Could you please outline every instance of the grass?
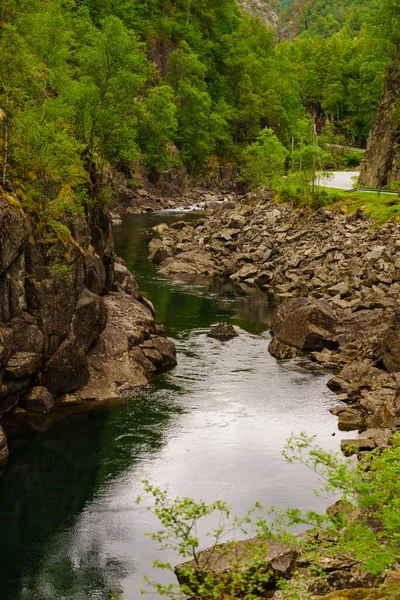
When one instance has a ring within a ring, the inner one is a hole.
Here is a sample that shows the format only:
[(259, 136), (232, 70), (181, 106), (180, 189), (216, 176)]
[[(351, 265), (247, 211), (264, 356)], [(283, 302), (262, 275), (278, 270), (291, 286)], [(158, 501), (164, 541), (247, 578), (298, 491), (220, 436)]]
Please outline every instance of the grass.
[(370, 218), (378, 223), (382, 223), (388, 220), (393, 219), (400, 220), (400, 199), (397, 194), (393, 194), (385, 193), (378, 196), (378, 193), (357, 191), (349, 193), (335, 188), (323, 188), (328, 197), (325, 204), (329, 204), (329, 200), (334, 205), (339, 205), (345, 209), (349, 214), (356, 212), (357, 210), (361, 210)]

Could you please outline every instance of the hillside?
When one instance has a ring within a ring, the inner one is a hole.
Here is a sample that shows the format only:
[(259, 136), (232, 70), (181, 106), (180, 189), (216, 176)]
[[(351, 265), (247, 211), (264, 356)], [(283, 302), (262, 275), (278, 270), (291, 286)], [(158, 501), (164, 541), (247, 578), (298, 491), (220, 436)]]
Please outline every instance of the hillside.
[[(271, 23), (276, 24), (279, 6), (277, 1), (245, 0), (240, 4), (252, 14), (263, 15), (268, 24), (240, 9), (236, 0), (166, 3), (159, 0), (144, 0), (140, 5), (114, 0), (104, 3), (92, 0), (77, 8), (60, 0), (6, 0), (0, 8), (0, 160), (2, 164), (2, 188), (13, 193), (43, 221), (65, 221), (66, 214), (83, 211), (89, 199), (107, 203), (110, 197), (109, 172), (123, 172), (126, 189), (135, 189), (142, 179), (163, 186), (174, 180), (179, 190), (181, 182), (206, 176), (215, 183), (243, 171), (243, 164), (263, 130), (271, 129), (287, 152), (292, 153), (290, 169), (304, 162), (293, 154), (312, 144), (313, 122), (326, 143), (365, 144), (372, 122), (375, 107), (382, 91), (385, 68), (392, 44), (374, 22), (369, 1), (346, 0), (345, 4), (298, 0), (283, 11), (282, 18), (291, 18), (302, 34), (289, 45), (285, 39), (278, 44)], [(364, 10), (372, 14), (361, 22)], [(325, 165), (334, 164), (326, 154)], [(178, 171), (179, 177), (173, 178), (170, 171)]]
[(282, 4), (284, 9), (281, 14), (280, 25), (280, 36), (291, 39), (301, 34), (315, 35), (327, 37), (341, 30), (344, 26), (353, 31), (359, 31), (374, 8), (376, 4), (374, 0), (342, 0), (341, 2), (320, 0), (295, 0), (292, 2)]

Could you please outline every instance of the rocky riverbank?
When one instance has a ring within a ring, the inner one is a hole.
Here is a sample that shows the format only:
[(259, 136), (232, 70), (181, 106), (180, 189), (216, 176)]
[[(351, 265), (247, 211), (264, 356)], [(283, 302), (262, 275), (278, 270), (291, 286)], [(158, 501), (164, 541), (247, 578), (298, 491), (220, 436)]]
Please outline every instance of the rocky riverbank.
[(227, 190), (209, 189), (188, 184), (180, 178), (180, 185), (176, 186), (169, 184), (164, 187), (162, 185), (152, 186), (147, 180), (143, 180), (135, 187), (130, 186), (122, 173), (113, 173), (108, 176), (112, 192), (112, 207), (111, 216), (114, 223), (119, 224), (121, 220), (121, 216), (125, 214), (139, 214), (164, 210), (169, 210), (183, 207), (198, 206), (202, 208), (207, 208), (217, 202), (234, 199), (236, 195), (232, 190), (234, 183), (230, 182)]
[(162, 273), (171, 275), (227, 277), (244, 288), (255, 286), (273, 294), (282, 302), (275, 315), (271, 330), (275, 337), (270, 346), (271, 353), (279, 359), (292, 358), (300, 351), (310, 351), (315, 360), (337, 373), (329, 383), (341, 402), (334, 412), (338, 415), (340, 428), (349, 431), (357, 429), (362, 432), (356, 443), (362, 451), (385, 445), (395, 429), (400, 427), (400, 302), (400, 226), (393, 221), (377, 227), (360, 212), (349, 215), (323, 208), (316, 212), (301, 210), (273, 202), (269, 192), (247, 194), (239, 200), (210, 208), (209, 216), (191, 224), (181, 221), (169, 226), (157, 226), (158, 235), (150, 244), (150, 259), (159, 265)]
[[(150, 376), (176, 365), (174, 345), (167, 339), (163, 330), (154, 320), (155, 309), (141, 294), (134, 278), (114, 252), (110, 218), (106, 212), (93, 208), (89, 215), (74, 217), (70, 223), (41, 223), (26, 213), (15, 197), (3, 195), (0, 199), (0, 417), (6, 425), (26, 424), (41, 429), (49, 414), (65, 415), (71, 405), (89, 409), (94, 403), (118, 397), (128, 390), (147, 383)], [(0, 426), (0, 465), (5, 464), (8, 454), (5, 434)]]

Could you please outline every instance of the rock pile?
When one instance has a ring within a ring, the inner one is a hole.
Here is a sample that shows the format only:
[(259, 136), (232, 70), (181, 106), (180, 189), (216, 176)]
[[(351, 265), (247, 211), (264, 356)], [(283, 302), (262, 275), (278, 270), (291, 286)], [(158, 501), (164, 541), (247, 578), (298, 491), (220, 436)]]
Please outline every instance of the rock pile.
[(324, 209), (312, 212), (274, 203), (265, 191), (260, 197), (253, 193), (246, 196), (234, 206), (214, 208), (208, 218), (174, 228), (163, 225), (157, 229), (162, 239), (156, 238), (150, 243), (151, 259), (160, 264), (160, 271), (166, 274), (210, 275), (216, 277), (228, 277), (242, 287), (255, 286), (272, 293), (282, 302), (274, 318), (271, 329), (275, 336), (270, 348), (272, 354), (279, 358), (290, 358), (296, 355), (297, 349), (311, 351), (314, 359), (329, 368), (341, 371), (330, 381), (330, 386), (337, 391), (343, 404), (334, 411), (339, 417), (340, 427), (345, 430), (376, 428), (394, 429), (400, 426), (400, 225), (391, 221), (377, 228), (359, 212), (349, 215)]

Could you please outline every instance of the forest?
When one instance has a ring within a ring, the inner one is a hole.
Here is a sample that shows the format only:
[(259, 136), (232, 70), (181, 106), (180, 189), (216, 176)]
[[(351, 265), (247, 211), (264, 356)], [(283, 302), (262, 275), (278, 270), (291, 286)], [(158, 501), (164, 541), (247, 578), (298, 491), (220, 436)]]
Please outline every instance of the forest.
[[(400, 169), (400, 0), (0, 0), (0, 521), (0, 533), (4, 548), (0, 574), (2, 600), (137, 599), (143, 574), (158, 597), (251, 600), (267, 597), (280, 586), (285, 600), (317, 597), (329, 600), (393, 600), (400, 597), (400, 526)], [(251, 534), (256, 536), (238, 563), (204, 577), (209, 562), (200, 518), (217, 517), (211, 543), (218, 549), (225, 534), (241, 537), (232, 555)], [(347, 187), (327, 189), (319, 185), (319, 173), (348, 177)], [(266, 541), (291, 543), (288, 565), (286, 549), (265, 562)], [(180, 590), (172, 586), (172, 564), (191, 559), (197, 568), (176, 567)], [(315, 475), (325, 480), (316, 501), (307, 494), (318, 484)], [(160, 583), (152, 581), (152, 565), (164, 570)], [(311, 537), (288, 535), (311, 526)], [(289, 566), (269, 568), (278, 556)], [(277, 508), (261, 514), (259, 501)], [(165, 559), (150, 542), (171, 553)], [(362, 160), (357, 189), (352, 183)], [(283, 438), (292, 435), (280, 455)]]
[[(183, 163), (192, 179), (207, 172), (211, 165), (237, 165), (242, 178), (250, 184), (268, 183), (271, 176), (254, 172), (254, 157), (270, 152), (271, 147), (278, 156), (271, 172), (278, 175), (286, 169), (297, 171), (312, 153), (314, 119), (322, 142), (365, 146), (376, 104), (383, 88), (384, 75), (396, 30), (394, 22), (386, 17), (391, 9), (396, 16), (396, 1), (305, 2), (296, 0), (288, 9), (283, 1), (280, 27), (286, 30), (297, 14), (299, 34), (291, 41), (279, 36), (273, 28), (241, 11), (235, 0), (143, 0), (135, 3), (119, 0), (3, 0), (0, 10), (0, 149), (1, 183), (3, 190), (16, 196), (25, 208), (51, 219), (78, 212), (89, 200), (107, 201), (107, 191), (99, 183), (99, 173), (107, 164), (126, 173), (132, 186), (136, 185), (133, 173), (138, 170), (154, 183), (173, 166)], [(318, 159), (328, 166), (333, 161), (328, 152)]]

